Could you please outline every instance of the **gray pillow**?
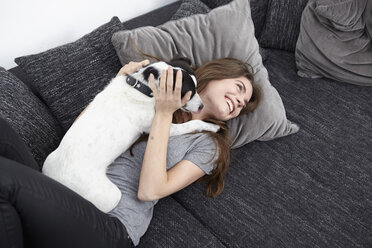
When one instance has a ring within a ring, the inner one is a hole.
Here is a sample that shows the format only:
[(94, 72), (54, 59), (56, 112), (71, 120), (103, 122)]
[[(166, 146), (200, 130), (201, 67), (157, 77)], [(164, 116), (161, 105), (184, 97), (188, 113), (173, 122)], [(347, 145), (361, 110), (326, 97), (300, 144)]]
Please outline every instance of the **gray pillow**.
[(301, 15), (304, 8), (309, 0), (269, 0), (266, 16), (266, 20), (261, 35), (259, 38), (260, 47), (268, 48), (280, 49), (284, 50), (294, 52), (295, 50), (297, 40), (300, 30)]
[(312, 78), (325, 77), (344, 82), (349, 83), (366, 86), (372, 86), (372, 37), (366, 32), (372, 32), (372, 27), (365, 24), (365, 20), (370, 20), (372, 17), (372, 1), (362, 0), (310, 0), (302, 15), (300, 35), (296, 47), (296, 64), (299, 76)]
[(257, 41), (254, 35), (254, 28), (250, 13), (249, 1), (244, 0), (236, 0), (228, 4), (215, 9), (204, 15), (196, 15), (175, 21), (170, 21), (158, 27), (144, 27), (128, 31), (121, 31), (114, 34), (112, 40), (120, 60), (123, 65), (131, 61), (139, 61), (144, 59), (133, 46), (132, 40), (146, 53), (168, 60), (178, 53), (191, 59), (192, 64), (199, 66), (213, 59), (227, 57), (234, 57), (248, 63), (254, 68), (255, 80), (262, 89), (264, 95), (263, 100), (256, 110), (246, 115), (228, 121), (233, 141), (233, 149), (255, 140), (268, 140), (285, 136), (298, 131), (298, 126), (287, 120), (283, 103), (276, 89), (269, 83), (267, 71), (262, 62)]
[[(175, 20), (197, 14), (204, 14), (208, 13), (211, 9), (202, 2), (199, 0), (183, 0), (179, 8), (176, 12), (171, 18), (170, 20)], [(265, 3), (267, 3), (267, 0), (263, 1), (254, 0), (249, 2), (256, 5), (257, 14), (256, 18), (260, 19), (259, 15), (263, 13), (263, 9), (266, 14), (266, 10)], [(268, 57), (268, 53), (266, 49), (260, 47), (259, 52), (262, 58), (262, 61), (265, 62), (266, 61)], [(215, 7), (216, 4), (220, 5), (224, 5), (231, 2), (231, 0), (223, 0), (221, 1), (217, 1), (213, 3), (206, 2), (208, 3)], [(254, 24), (255, 28), (255, 32), (257, 33), (257, 30), (255, 22)], [(252, 13), (253, 16), (253, 9), (251, 9)]]
[(170, 20), (176, 20), (196, 14), (204, 14), (209, 12), (210, 10), (210, 8), (204, 4), (204, 3), (199, 0), (183, 0), (180, 6), (176, 12), (171, 18)]
[(29, 148), (32, 154), (40, 167), (40, 169), (47, 155), (57, 147), (62, 137), (62, 130), (57, 121), (51, 114), (47, 108), (29, 89), (26, 85), (11, 73), (0, 66), (0, 114), (1, 118), (5, 119), (18, 134)]
[(110, 22), (103, 25), (74, 42), (57, 47), (38, 54), (20, 57), (14, 60), (32, 80), (33, 87), (39, 94), (51, 110), (53, 114), (61, 124), (65, 132), (70, 127), (74, 120), (84, 108), (94, 97), (116, 74), (120, 69), (120, 64), (110, 40), (113, 33), (122, 29), (122, 25), (120, 21), (117, 17), (113, 17)]

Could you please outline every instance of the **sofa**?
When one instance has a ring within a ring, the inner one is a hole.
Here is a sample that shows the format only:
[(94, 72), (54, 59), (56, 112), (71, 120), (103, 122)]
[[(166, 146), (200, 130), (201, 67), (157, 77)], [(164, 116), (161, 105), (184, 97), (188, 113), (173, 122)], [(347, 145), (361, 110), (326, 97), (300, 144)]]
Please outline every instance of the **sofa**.
[[(138, 247), (335, 247), (372, 247), (372, 87), (356, 85), (327, 78), (311, 78), (301, 77), (297, 74), (295, 50), (300, 31), (301, 15), (308, 0), (250, 0), (255, 36), (260, 46), (260, 52), (272, 86), (277, 90), (282, 100), (287, 118), (300, 126), (300, 130), (292, 135), (279, 136), (269, 140), (255, 140), (232, 149), (231, 163), (223, 193), (215, 199), (206, 196), (204, 183), (195, 183), (184, 189), (159, 201), (155, 207), (152, 220)], [(50, 100), (41, 93), (42, 84), (36, 85), (35, 81), (42, 79), (66, 78), (63, 73), (70, 72), (70, 77), (75, 78), (88, 89), (95, 81), (102, 84), (89, 92), (91, 97), (102, 89), (103, 85), (118, 72), (121, 64), (111, 43), (112, 33), (122, 29), (130, 30), (143, 26), (158, 26), (170, 20), (176, 13), (185, 19), (178, 10), (186, 1), (178, 1), (122, 23), (115, 24), (98, 38), (93, 38), (88, 34), (78, 41), (63, 46), (58, 52), (51, 50), (16, 60), (18, 66), (7, 70), (0, 68), (0, 117), (6, 120), (17, 132), (27, 145), (41, 168), (46, 155), (57, 147), (68, 127), (64, 118), (75, 118), (82, 109), (73, 104), (68, 111), (61, 111), (58, 118), (53, 114), (62, 104), (56, 100), (56, 105), (49, 104)], [(229, 3), (229, 0), (203, 0), (197, 5), (193, 5), (187, 15), (204, 13)], [(57, 64), (64, 64), (60, 70), (47, 70), (48, 65), (41, 66), (40, 56), (53, 56)], [(69, 97), (81, 99), (88, 94), (83, 91), (66, 93), (64, 101), (69, 101)], [(60, 87), (47, 94), (52, 98), (64, 89)], [(67, 59), (62, 57), (61, 52), (67, 54), (69, 49), (74, 49)], [(101, 66), (97, 61), (106, 61), (105, 66)], [(79, 50), (76, 46), (86, 46), (90, 47)]]

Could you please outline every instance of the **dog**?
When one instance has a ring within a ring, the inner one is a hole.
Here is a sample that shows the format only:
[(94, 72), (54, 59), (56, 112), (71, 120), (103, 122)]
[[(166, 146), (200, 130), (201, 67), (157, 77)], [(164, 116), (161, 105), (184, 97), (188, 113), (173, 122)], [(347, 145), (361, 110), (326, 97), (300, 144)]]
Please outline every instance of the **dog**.
[[(173, 67), (175, 77), (177, 69), (182, 71), (182, 87), (181, 94), (182, 98), (190, 89), (192, 93), (190, 100), (180, 109), (184, 111), (198, 112), (203, 108), (202, 101), (196, 91), (196, 78), (190, 66), (190, 61), (184, 58), (178, 57), (167, 63), (162, 61), (150, 64), (129, 75), (118, 75), (98, 94), (68, 130), (56, 150), (49, 154), (44, 163), (42, 173), (54, 179), (68, 187), (92, 203), (100, 210), (107, 213), (117, 205), (121, 198), (121, 192), (106, 176), (106, 168), (136, 141), (142, 133), (149, 133), (155, 112), (155, 98), (150, 87), (149, 76), (153, 73), (158, 89), (161, 71), (167, 69), (169, 65)], [(198, 120), (194, 120), (180, 124), (171, 124), (170, 136), (205, 130), (215, 132), (219, 131), (219, 126)]]

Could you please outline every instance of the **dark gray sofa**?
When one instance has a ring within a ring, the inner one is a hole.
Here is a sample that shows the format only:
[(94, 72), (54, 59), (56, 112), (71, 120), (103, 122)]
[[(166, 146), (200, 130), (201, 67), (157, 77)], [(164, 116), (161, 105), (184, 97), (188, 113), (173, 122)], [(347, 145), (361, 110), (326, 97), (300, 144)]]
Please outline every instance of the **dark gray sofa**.
[[(139, 247), (343, 247), (372, 247), (372, 87), (363, 87), (326, 79), (309, 79), (297, 77), (294, 51), (295, 39), (298, 35), (301, 12), (295, 11), (305, 6), (306, 1), (283, 0), (267, 1), (251, 0), (252, 14), (256, 29), (256, 35), (265, 57), (264, 63), (269, 73), (270, 81), (281, 96), (289, 119), (300, 125), (300, 131), (293, 135), (265, 142), (253, 142), (232, 151), (232, 161), (223, 192), (216, 200), (205, 196), (205, 186), (201, 184), (194, 184), (179, 192), (159, 201), (154, 210), (154, 216), (147, 232), (141, 239)], [(127, 29), (148, 25), (156, 26), (170, 19), (179, 7), (179, 1), (123, 23)], [(26, 84), (31, 79), (18, 66), (9, 70)], [(212, 9), (229, 1), (211, 1), (202, 1)], [(280, 20), (275, 20), (269, 11), (281, 11)], [(276, 28), (285, 23), (289, 28), (283, 31)], [(288, 37), (281, 37), (280, 33), (285, 33)], [(277, 27), (267, 26), (273, 22)]]

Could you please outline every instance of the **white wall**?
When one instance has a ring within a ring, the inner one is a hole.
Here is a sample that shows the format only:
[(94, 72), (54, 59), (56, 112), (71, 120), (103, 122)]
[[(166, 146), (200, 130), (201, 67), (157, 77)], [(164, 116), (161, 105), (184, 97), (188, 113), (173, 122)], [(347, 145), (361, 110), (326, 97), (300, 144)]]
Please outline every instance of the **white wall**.
[(0, 66), (9, 69), (15, 66), (14, 58), (25, 55), (38, 53), (63, 44), (74, 41), (102, 24), (106, 23), (114, 16), (118, 16), (121, 21), (125, 21), (142, 14), (176, 1), (177, 0), (0, 0)]

